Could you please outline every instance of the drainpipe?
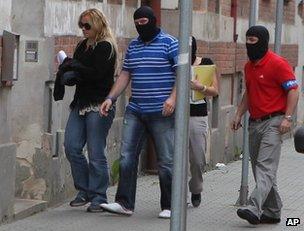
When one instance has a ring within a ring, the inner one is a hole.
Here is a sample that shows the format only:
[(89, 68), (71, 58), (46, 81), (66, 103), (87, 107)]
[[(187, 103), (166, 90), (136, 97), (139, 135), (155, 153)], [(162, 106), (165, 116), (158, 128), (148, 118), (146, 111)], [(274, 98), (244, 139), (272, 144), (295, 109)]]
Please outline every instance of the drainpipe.
[[(234, 64), (234, 78), (233, 76), (232, 81), (231, 92), (234, 92), (235, 78), (237, 77), (236, 72), (237, 74), (237, 44), (238, 34), (236, 33), (237, 27), (237, 0), (232, 0), (231, 5), (231, 15), (230, 15), (233, 19), (233, 40), (235, 44)], [(231, 95), (231, 102), (233, 102), (233, 95)]]
[(153, 10), (157, 20), (157, 25), (160, 26), (161, 24), (161, 0), (153, 0), (149, 1), (149, 4), (150, 6)]
[[(237, 203), (237, 205), (239, 205), (243, 206), (248, 204), (248, 181), (249, 163), (249, 159), (248, 128), (248, 121), (249, 115), (247, 111), (244, 115), (243, 122), (244, 126), (243, 133), (243, 149), (242, 170), (242, 174), (240, 191), (239, 196)], [(250, 8), (249, 23), (249, 27), (253, 26), (256, 24), (257, 4), (257, 0), (250, 0)]]
[(236, 42), (238, 38), (238, 34), (236, 33), (237, 23), (237, 0), (232, 0), (231, 9), (231, 17), (232, 17), (234, 22), (233, 25), (233, 41)]
[(277, 0), (276, 11), (276, 16), (275, 33), (275, 40), (274, 49), (275, 53), (276, 53), (280, 55), (281, 53), (281, 45), (282, 27), (283, 19), (284, 1), (282, 0)]

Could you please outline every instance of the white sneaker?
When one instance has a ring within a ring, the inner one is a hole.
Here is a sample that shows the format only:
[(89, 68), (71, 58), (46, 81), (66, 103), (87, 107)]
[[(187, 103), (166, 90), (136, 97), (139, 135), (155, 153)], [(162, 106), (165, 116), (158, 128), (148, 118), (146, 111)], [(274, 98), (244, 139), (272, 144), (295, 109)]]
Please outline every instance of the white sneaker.
[(106, 211), (112, 213), (120, 214), (128, 216), (130, 216), (134, 213), (133, 212), (132, 210), (129, 210), (124, 207), (118, 203), (113, 203), (105, 204), (107, 203), (103, 203), (99, 205)]
[(169, 210), (165, 210), (167, 209), (163, 210), (160, 212), (158, 217), (161, 218), (166, 219), (170, 219), (171, 215), (171, 211)]

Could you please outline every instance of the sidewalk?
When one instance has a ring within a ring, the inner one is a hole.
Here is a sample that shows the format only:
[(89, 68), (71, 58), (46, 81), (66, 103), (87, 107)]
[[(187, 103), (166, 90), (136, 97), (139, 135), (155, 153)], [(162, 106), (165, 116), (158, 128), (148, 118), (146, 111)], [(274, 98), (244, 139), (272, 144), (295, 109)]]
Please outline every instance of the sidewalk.
[[(282, 153), (278, 176), (278, 184), (281, 196), (284, 204), (281, 223), (277, 225), (260, 225), (256, 226), (250, 225), (245, 221), (238, 218), (236, 214), (236, 208), (234, 205), (238, 197), (238, 191), (240, 186), (241, 172), (241, 160), (228, 165), (228, 173), (224, 173), (219, 170), (211, 171), (204, 175), (204, 192), (202, 198), (202, 205), (198, 208), (188, 208), (187, 219), (188, 223), (187, 228), (188, 231), (209, 231), (213, 230), (220, 231), (259, 230), (281, 230), (304, 230), (304, 156), (295, 152), (293, 146), (293, 140), (290, 139), (283, 142)], [(85, 208), (72, 208), (65, 204), (57, 208), (51, 208), (44, 212), (22, 220), (6, 225), (0, 226), (0, 231), (96, 231), (169, 231), (170, 221), (166, 220), (158, 219), (157, 216), (160, 211), (159, 202), (159, 188), (157, 176), (146, 176), (138, 179), (136, 206), (135, 214), (130, 217), (122, 217), (106, 213), (89, 214), (85, 212)], [(302, 224), (295, 227), (286, 227), (286, 217), (293, 218), (300, 218)], [(109, 198), (109, 202), (112, 202), (117, 188), (111, 187), (108, 192)], [(254, 184), (252, 175), (250, 173), (250, 193)]]

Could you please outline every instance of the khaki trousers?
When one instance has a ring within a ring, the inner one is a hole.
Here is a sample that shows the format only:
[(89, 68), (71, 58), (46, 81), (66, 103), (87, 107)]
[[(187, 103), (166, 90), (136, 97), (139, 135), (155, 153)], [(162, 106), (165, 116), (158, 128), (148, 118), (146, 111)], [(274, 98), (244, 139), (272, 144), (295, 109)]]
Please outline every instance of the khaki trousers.
[(250, 196), (248, 209), (252, 211), (259, 219), (262, 214), (275, 218), (280, 218), (282, 205), (281, 199), (278, 192), (277, 181), (277, 173), (281, 150), (281, 135), (279, 131), (279, 127), (284, 116), (277, 116), (261, 122), (250, 122), (249, 127), (249, 149), (253, 173), (256, 184), (255, 188)]
[(191, 178), (189, 182), (189, 188), (190, 192), (194, 194), (198, 194), (202, 192), (203, 177), (202, 176), (206, 163), (205, 155), (206, 151), (207, 138), (208, 120), (208, 116), (202, 116), (200, 117), (190, 117), (189, 126), (189, 158)]

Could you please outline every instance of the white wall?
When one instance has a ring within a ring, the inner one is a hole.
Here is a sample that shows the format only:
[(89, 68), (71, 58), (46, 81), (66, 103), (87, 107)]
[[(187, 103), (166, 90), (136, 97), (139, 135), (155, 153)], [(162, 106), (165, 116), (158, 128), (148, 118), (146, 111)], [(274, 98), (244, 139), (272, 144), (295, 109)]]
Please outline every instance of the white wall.
[[(197, 39), (207, 41), (213, 41), (232, 42), (233, 38), (233, 20), (231, 17), (221, 16), (219, 18), (219, 15), (214, 13), (193, 11), (193, 34)], [(169, 33), (175, 36), (178, 36), (179, 26), (179, 12), (170, 10), (162, 10), (162, 27)]]
[[(0, 88), (0, 144), (3, 144), (11, 141), (10, 126), (10, 112), (11, 92), (10, 88)], [(11, 13), (11, 0), (0, 0), (0, 35), (4, 34), (3, 33), (3, 30), (7, 30), (10, 31), (11, 29), (11, 19), (10, 21)], [(0, 68), (0, 73), (1, 71), (1, 66)], [(0, 57), (1, 59), (1, 55), (0, 53)], [(0, 63), (1, 65), (1, 60)]]
[(12, 1), (10, 0), (0, 0), (0, 34), (1, 36), (3, 32), (3, 30), (11, 30), (11, 15)]
[(79, 15), (85, 10), (91, 8), (96, 8), (102, 11), (106, 16), (108, 20), (113, 31), (117, 37), (132, 37), (136, 36), (136, 32), (133, 21), (133, 13), (136, 8), (128, 7), (124, 5), (114, 5), (97, 2), (83, 0), (81, 1), (73, 1), (51, 0), (45, 0), (45, 21), (44, 28), (45, 36), (60, 35), (81, 35), (81, 32), (77, 25)]
[[(298, 43), (298, 39), (297, 36), (293, 36), (298, 33), (298, 29), (296, 26), (292, 25), (283, 25), (282, 30), (282, 44), (293, 44)], [(248, 31), (249, 24), (248, 20), (238, 18), (237, 21), (237, 26), (238, 42), (243, 43), (245, 43), (245, 36), (247, 29)], [(257, 21), (256, 25), (261, 25), (265, 26), (268, 30), (270, 34), (270, 43), (274, 43), (275, 29), (275, 23), (264, 22), (262, 21)]]
[[(298, 122), (299, 123), (303, 125), (304, 121), (304, 94), (302, 91), (301, 93), (301, 88), (303, 84), (302, 82), (304, 77), (303, 74), (304, 68), (303, 70), (304, 64), (304, 29), (303, 20), (296, 12), (296, 23), (297, 31), (294, 35), (298, 40), (298, 49), (299, 47), (298, 54), (298, 66), (295, 71), (297, 78), (298, 83), (300, 87), (299, 90), (300, 90), (300, 95), (299, 99), (297, 116)], [(296, 4), (296, 11), (297, 9), (297, 5), (299, 4)]]
[[(53, 55), (54, 50), (53, 45), (48, 39), (23, 36), (21, 36), (19, 58), (19, 79), (14, 84), (11, 95), (12, 97), (11, 103), (12, 137), (14, 142), (18, 143), (17, 150), (17, 157), (26, 159), (31, 162), (33, 154), (35, 153), (35, 147), (41, 147), (41, 138), (43, 131), (43, 123), (44, 107), (48, 106), (44, 104), (45, 82), (51, 78), (52, 74), (52, 66), (54, 54)], [(38, 40), (38, 62), (25, 62), (25, 42), (28, 40)]]
[(161, 0), (161, 8), (164, 9), (177, 9), (178, 7), (178, 0)]

